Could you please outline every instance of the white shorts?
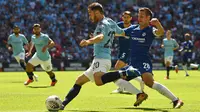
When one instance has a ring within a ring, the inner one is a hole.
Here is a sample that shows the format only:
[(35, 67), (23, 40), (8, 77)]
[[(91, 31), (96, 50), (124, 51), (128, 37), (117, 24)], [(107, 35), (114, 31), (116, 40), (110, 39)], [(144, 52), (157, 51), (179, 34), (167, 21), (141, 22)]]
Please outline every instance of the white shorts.
[(165, 64), (168, 62), (170, 62), (171, 65), (173, 62), (173, 56), (168, 56), (166, 57), (165, 58)]
[(88, 77), (91, 82), (94, 82), (94, 73), (99, 72), (104, 72), (105, 73), (109, 71), (111, 67), (111, 60), (107, 59), (94, 58), (92, 64), (91, 65), (84, 73), (85, 76)]
[(50, 57), (47, 61), (43, 61), (38, 58), (36, 54), (34, 54), (32, 58), (27, 62), (31, 64), (34, 66), (41, 65), (42, 69), (48, 72), (51, 71), (52, 71), (52, 66), (51, 59)]
[(25, 53), (23, 52), (19, 53), (18, 55), (14, 56), (14, 57), (19, 64), (20, 62), (20, 60), (25, 60)]

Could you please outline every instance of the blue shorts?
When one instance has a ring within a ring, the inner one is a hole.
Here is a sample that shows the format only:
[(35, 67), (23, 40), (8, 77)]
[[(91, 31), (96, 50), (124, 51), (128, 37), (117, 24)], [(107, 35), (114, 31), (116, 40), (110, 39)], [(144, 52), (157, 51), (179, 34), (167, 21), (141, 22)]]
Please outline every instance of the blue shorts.
[(192, 55), (190, 55), (184, 54), (183, 57), (183, 63), (185, 64), (186, 63), (190, 63), (192, 58)]
[(120, 60), (124, 62), (124, 63), (128, 63), (129, 61), (129, 53), (125, 52), (119, 52), (118, 56), (118, 60)]
[(142, 58), (138, 59), (140, 58), (136, 59), (132, 59), (131, 62), (131, 64), (133, 67), (138, 69), (141, 74), (146, 73), (144, 72), (152, 73), (153, 75), (152, 70), (153, 68), (152, 63), (150, 58), (146, 57), (147, 58)]

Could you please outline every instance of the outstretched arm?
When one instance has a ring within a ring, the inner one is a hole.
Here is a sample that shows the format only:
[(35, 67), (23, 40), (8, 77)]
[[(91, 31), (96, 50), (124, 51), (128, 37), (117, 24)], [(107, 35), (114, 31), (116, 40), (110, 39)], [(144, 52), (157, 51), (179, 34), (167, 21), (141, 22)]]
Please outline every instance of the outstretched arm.
[(104, 37), (104, 35), (102, 34), (98, 34), (100, 35), (97, 35), (94, 37), (87, 40), (83, 39), (80, 43), (80, 45), (81, 47), (88, 46), (88, 45), (98, 43), (102, 41)]

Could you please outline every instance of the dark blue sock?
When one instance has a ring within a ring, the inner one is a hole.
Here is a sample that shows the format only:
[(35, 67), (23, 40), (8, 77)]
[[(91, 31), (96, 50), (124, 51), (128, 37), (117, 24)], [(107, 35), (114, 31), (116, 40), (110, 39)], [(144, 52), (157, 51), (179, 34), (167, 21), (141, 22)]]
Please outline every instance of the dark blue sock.
[(72, 100), (77, 96), (80, 91), (81, 87), (80, 85), (74, 84), (74, 85), (69, 92), (65, 98), (65, 100), (61, 103), (65, 106)]
[(33, 80), (33, 74), (34, 76), (33, 72), (26, 72), (29, 78), (29, 79)]
[(20, 66), (25, 70), (26, 70), (25, 63), (24, 62), (20, 62)]
[(169, 77), (170, 67), (167, 67), (167, 77)]
[(114, 81), (120, 78), (121, 78), (121, 74), (117, 71), (115, 72), (109, 72), (104, 74), (101, 78), (101, 79), (103, 83), (104, 84)]

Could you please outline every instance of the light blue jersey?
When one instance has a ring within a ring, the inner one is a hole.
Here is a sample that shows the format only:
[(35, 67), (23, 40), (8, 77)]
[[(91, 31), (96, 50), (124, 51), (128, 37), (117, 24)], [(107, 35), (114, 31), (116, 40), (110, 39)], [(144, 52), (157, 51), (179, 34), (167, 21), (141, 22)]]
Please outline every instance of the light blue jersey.
[(169, 41), (166, 37), (164, 40), (163, 38), (164, 51), (164, 55), (165, 57), (169, 56), (173, 56), (174, 54), (174, 50), (172, 50), (178, 46), (178, 44), (175, 39), (170, 39)]
[(28, 44), (28, 42), (26, 38), (23, 34), (19, 34), (19, 35), (17, 38), (16, 35), (14, 33), (10, 35), (8, 39), (8, 44), (12, 45), (13, 53), (14, 57), (15, 56), (23, 52), (25, 52), (23, 45), (24, 44)]
[(48, 51), (48, 49), (44, 52), (42, 52), (43, 47), (47, 45), (48, 45), (49, 41), (50, 40), (51, 40), (47, 34), (45, 34), (41, 33), (40, 36), (41, 37), (36, 37), (36, 35), (33, 35), (31, 39), (32, 42), (35, 46), (36, 50), (36, 54), (39, 59), (43, 61), (47, 61), (50, 57), (50, 55)]
[(98, 22), (97, 26), (94, 32), (94, 36), (101, 34), (105, 35), (104, 36), (103, 40), (101, 42), (94, 44), (94, 57), (99, 58), (107, 59), (111, 59), (111, 49), (114, 38), (114, 35), (117, 34), (122, 34), (124, 32), (112, 19), (104, 17), (100, 22)]

